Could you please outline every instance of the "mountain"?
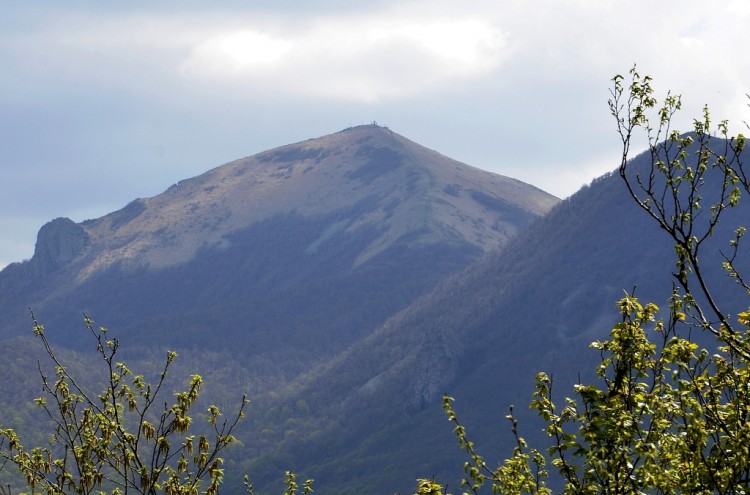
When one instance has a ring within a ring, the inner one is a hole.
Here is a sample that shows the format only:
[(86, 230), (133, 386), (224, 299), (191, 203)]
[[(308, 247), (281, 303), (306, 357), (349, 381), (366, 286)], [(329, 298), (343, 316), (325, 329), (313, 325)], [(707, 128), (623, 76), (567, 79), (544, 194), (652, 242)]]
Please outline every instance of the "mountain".
[[(496, 251), (440, 285), (435, 291), (411, 304), (362, 341), (292, 382), (276, 402), (288, 407), (286, 414), (262, 416), (258, 420), (278, 435), (269, 439), (263, 456), (257, 456), (250, 447), (244, 451), (251, 460), (243, 469), (269, 484), (276, 465), (290, 465), (318, 481), (320, 490), (329, 493), (407, 493), (417, 477), (435, 476), (455, 489), (465, 458), (439, 405), (443, 392), (456, 398), (455, 406), (472, 439), (491, 465), (509, 455), (513, 446), (510, 425), (504, 418), (512, 404), (520, 423), (520, 434), (542, 449), (548, 445), (537, 418), (528, 409), (536, 373), (544, 370), (552, 376), (558, 404), (572, 394), (573, 383), (591, 380), (600, 354), (588, 348), (591, 341), (606, 339), (619, 317), (615, 302), (632, 289), (643, 302), (652, 301), (665, 308), (672, 289), (674, 253), (670, 240), (628, 195), (620, 176), (609, 173), (564, 201)], [(704, 250), (703, 264), (716, 274), (712, 281), (718, 298), (732, 311), (745, 310), (742, 294), (731, 279), (722, 274), (719, 249), (726, 249), (736, 227), (750, 218), (750, 204), (728, 212)], [(631, 163), (632, 170), (644, 170), (650, 157), (642, 154)], [(303, 397), (310, 413), (295, 414), (292, 406)], [(745, 253), (741, 266), (750, 262)]]
[[(505, 415), (513, 403), (521, 434), (533, 445), (545, 445), (538, 420), (527, 409), (537, 371), (550, 372), (559, 404), (577, 381), (589, 381), (600, 356), (587, 345), (606, 336), (619, 317), (614, 303), (627, 291), (665, 307), (672, 288), (673, 249), (665, 234), (633, 203), (618, 175), (608, 174), (562, 202), (528, 185), (462, 165), (377, 126), (363, 126), (241, 159), (174, 186), (160, 196), (135, 201), (119, 212), (78, 224), (62, 218), (42, 227), (33, 259), (0, 271), (0, 358), (10, 372), (0, 386), (0, 422), (25, 425), (34, 441), (45, 441), (36, 424), (39, 413), (18, 399), (34, 387), (36, 366), (28, 340), (14, 336), (28, 332), (26, 307), (31, 305), (73, 362), (74, 370), (85, 373), (93, 361), (82, 350), (81, 309), (113, 329), (125, 345), (131, 367), (153, 374), (164, 346), (181, 350), (179, 378), (196, 371), (204, 374), (211, 400), (230, 407), (240, 390), (251, 389), (252, 407), (238, 435), (243, 443), (227, 454), (225, 493), (241, 493), (240, 475), (248, 472), (262, 493), (281, 493), (276, 483), (288, 468), (316, 481), (317, 492), (332, 494), (411, 493), (415, 478), (434, 476), (455, 492), (464, 458), (439, 404), (443, 392), (456, 397), (455, 406), (472, 439), (491, 465), (509, 454), (513, 441)], [(750, 217), (747, 203), (723, 219), (704, 255), (704, 266), (718, 266), (734, 227)], [(733, 311), (746, 308), (732, 281), (719, 275), (716, 295)], [(648, 165), (645, 154), (631, 162), (635, 171)]]
[(390, 317), (443, 280), (501, 245), (560, 200), (522, 182), (470, 167), (423, 147), (383, 127), (368, 125), (278, 148), (220, 166), (197, 177), (177, 183), (158, 196), (133, 201), (124, 208), (100, 218), (77, 223), (63, 217), (41, 227), (32, 259), (10, 265), (0, 272), (0, 339), (29, 333), (28, 307), (51, 329), (50, 339), (73, 350), (85, 349), (87, 334), (81, 330), (81, 312), (116, 331), (135, 354), (165, 347), (236, 355), (265, 388), (272, 388), (309, 369), (312, 363), (324, 362), (365, 337)]
[[(237, 434), (243, 443), (227, 453), (225, 493), (242, 493), (241, 474), (248, 473), (261, 493), (281, 493), (276, 483), (289, 468), (316, 481), (316, 492), (331, 494), (412, 493), (415, 478), (435, 476), (455, 492), (465, 458), (439, 405), (442, 393), (449, 393), (470, 436), (491, 465), (509, 454), (513, 439), (505, 415), (513, 403), (521, 434), (533, 445), (545, 446), (538, 420), (527, 409), (538, 370), (553, 375), (556, 402), (561, 403), (576, 381), (589, 381), (600, 355), (587, 347), (592, 340), (605, 339), (619, 318), (615, 303), (628, 290), (665, 308), (672, 289), (673, 249), (666, 235), (634, 204), (618, 175), (607, 174), (562, 202), (530, 186), (462, 165), (377, 126), (366, 126), (276, 149), (231, 163), (179, 184), (158, 197), (140, 200), (109, 216), (81, 223), (59, 218), (41, 229), (34, 257), (0, 271), (0, 327), (4, 338), (0, 358), (13, 372), (0, 385), (0, 408), (42, 441), (32, 409), (19, 406), (18, 396), (34, 384), (35, 365), (28, 341), (14, 336), (29, 331), (25, 307), (31, 305), (80, 371), (92, 362), (82, 350), (81, 309), (113, 329), (124, 344), (131, 367), (153, 373), (163, 347), (178, 348), (183, 361), (176, 374), (203, 373), (212, 400), (229, 407), (240, 392), (250, 388), (252, 401), (248, 417)], [(726, 248), (736, 226), (750, 217), (747, 204), (729, 211), (703, 252), (703, 266), (720, 267), (719, 249)], [(716, 294), (731, 312), (747, 308), (733, 281), (714, 269)], [(647, 154), (634, 159), (630, 168), (642, 171), (648, 164)], [(742, 251), (742, 267), (750, 261)]]

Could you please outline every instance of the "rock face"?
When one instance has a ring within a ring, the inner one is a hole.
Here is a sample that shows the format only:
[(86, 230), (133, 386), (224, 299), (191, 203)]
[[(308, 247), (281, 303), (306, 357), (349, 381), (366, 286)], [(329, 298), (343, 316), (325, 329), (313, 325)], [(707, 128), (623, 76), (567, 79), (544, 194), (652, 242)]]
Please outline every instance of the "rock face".
[(71, 261), (81, 254), (89, 243), (89, 236), (83, 227), (69, 219), (61, 217), (51, 221), (43, 226), (38, 233), (34, 254), (30, 262), (35, 273), (41, 277), (57, 270)]

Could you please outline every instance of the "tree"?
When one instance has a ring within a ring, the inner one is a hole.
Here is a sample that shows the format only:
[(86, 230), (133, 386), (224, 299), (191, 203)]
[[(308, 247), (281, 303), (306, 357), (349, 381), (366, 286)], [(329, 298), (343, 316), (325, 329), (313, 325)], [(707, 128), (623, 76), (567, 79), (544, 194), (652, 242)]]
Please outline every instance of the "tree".
[(35, 401), (53, 424), (50, 446), (26, 449), (13, 428), (0, 429), (0, 470), (10, 464), (16, 466), (33, 493), (39, 491), (52, 495), (72, 493), (81, 494), (98, 493), (151, 495), (162, 492), (168, 495), (215, 495), (223, 478), (221, 453), (236, 440), (232, 433), (242, 417), (248, 401), (243, 395), (237, 413), (222, 421), (220, 409), (212, 404), (205, 413), (208, 429), (202, 434), (189, 434), (193, 422), (191, 410), (198, 398), (202, 383), (201, 375), (192, 375), (185, 388), (174, 394), (174, 401), (163, 400), (168, 372), (178, 354), (168, 351), (161, 373), (155, 383), (148, 383), (142, 375), (132, 373), (125, 363), (116, 360), (120, 344), (102, 327), (96, 329), (89, 318), (85, 316), (85, 324), (93, 339), (106, 374), (104, 390), (96, 396), (87, 391), (77, 378), (71, 375), (48, 341), (43, 327), (33, 316), (35, 334), (55, 367), (54, 377), (49, 377), (40, 364), (39, 369), (44, 395)]
[[(627, 78), (619, 75), (614, 78), (609, 107), (615, 119), (623, 150), (619, 173), (634, 202), (672, 239), (675, 254), (674, 281), (668, 309), (662, 311), (653, 303), (641, 303), (632, 290), (617, 303), (622, 320), (613, 327), (610, 338), (590, 345), (601, 354), (596, 383), (576, 385), (561, 407), (553, 402), (551, 377), (539, 372), (531, 406), (543, 419), (551, 442), (546, 450), (530, 448), (522, 438), (512, 409), (508, 416), (517, 442), (510, 457), (493, 469), (475, 449), (456, 414), (451, 397), (444, 397), (444, 408), (467, 455), (465, 488), (476, 493), (489, 485), (494, 493), (551, 493), (553, 485), (565, 494), (602, 493), (748, 493), (750, 484), (750, 310), (732, 312), (715, 292), (716, 271), (724, 271), (747, 305), (748, 284), (743, 275), (742, 241), (745, 225), (730, 225), (734, 232), (725, 240), (713, 238), (726, 222), (734, 221), (729, 212), (737, 209), (744, 194), (750, 194), (747, 169), (743, 165), (744, 135), (730, 137), (726, 120), (713, 127), (707, 108), (690, 133), (682, 134), (672, 128), (673, 117), (681, 108), (681, 98), (668, 93), (660, 104), (654, 96), (650, 77), (640, 75), (634, 67)], [(647, 137), (650, 167), (634, 170), (630, 160), (630, 145), (640, 131)], [(707, 252), (727, 240), (718, 250), (720, 266), (709, 265)]]

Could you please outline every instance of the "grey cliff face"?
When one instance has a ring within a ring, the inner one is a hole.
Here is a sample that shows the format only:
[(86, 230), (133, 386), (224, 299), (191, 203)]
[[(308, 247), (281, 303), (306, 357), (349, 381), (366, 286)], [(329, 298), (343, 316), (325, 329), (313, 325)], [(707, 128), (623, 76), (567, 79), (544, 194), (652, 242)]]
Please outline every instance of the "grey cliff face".
[(34, 254), (31, 261), (35, 274), (44, 275), (52, 272), (67, 264), (79, 255), (89, 243), (89, 236), (82, 227), (70, 219), (61, 217), (47, 223), (39, 230)]

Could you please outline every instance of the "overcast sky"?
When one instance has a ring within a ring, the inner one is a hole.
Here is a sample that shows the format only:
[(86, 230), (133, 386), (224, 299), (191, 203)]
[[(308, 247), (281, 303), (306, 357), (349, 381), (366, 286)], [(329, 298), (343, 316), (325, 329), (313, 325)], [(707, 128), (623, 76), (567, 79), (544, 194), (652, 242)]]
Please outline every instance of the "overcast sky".
[(154, 196), (174, 183), (240, 157), (373, 121), (428, 147), (465, 163), (525, 181), (563, 198), (618, 164), (619, 144), (607, 106), (611, 77), (637, 63), (641, 72), (652, 75), (660, 95), (669, 89), (684, 96), (683, 129), (706, 103), (715, 115), (739, 124), (749, 118), (745, 94), (750, 91), (750, 57), (747, 52), (750, 1), (535, 0), (409, 1), (404, 0), (145, 1), (110, 2), (84, 1), (0, 2), (0, 266), (32, 257), (37, 230), (49, 220), (63, 215), (79, 222), (117, 210), (135, 198)]

